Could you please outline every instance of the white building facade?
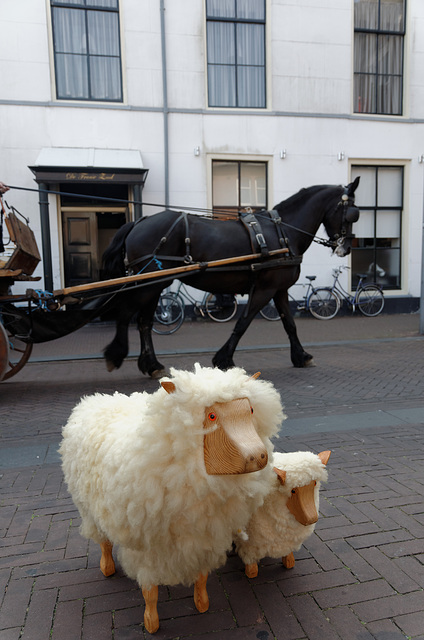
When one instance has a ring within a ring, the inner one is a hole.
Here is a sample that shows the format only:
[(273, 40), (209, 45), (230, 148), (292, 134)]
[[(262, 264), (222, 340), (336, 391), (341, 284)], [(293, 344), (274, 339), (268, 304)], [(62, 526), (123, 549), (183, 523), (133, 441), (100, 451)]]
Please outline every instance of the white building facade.
[(122, 222), (153, 214), (166, 206), (210, 210), (214, 208), (269, 208), (304, 187), (319, 184), (348, 184), (358, 175), (362, 176), (356, 199), (362, 215), (353, 228), (357, 238), (351, 257), (333, 258), (329, 249), (313, 244), (304, 257), (300, 282), (313, 273), (321, 286), (332, 282), (332, 268), (341, 264), (351, 267), (342, 281), (348, 288), (355, 285), (354, 273), (366, 271), (382, 285), (393, 309), (416, 310), (421, 290), (421, 273), (424, 166), (424, 2), (420, 0), (0, 0), (0, 180), (15, 188), (6, 194), (6, 201), (28, 217), (42, 252), (42, 261), (35, 274), (43, 277), (41, 284), (48, 290), (98, 279), (100, 254)]

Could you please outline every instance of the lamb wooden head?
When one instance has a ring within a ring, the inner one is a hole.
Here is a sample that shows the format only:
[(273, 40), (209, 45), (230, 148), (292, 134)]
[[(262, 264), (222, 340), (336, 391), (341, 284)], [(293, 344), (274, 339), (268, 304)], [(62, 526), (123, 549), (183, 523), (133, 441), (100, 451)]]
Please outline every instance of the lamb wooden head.
[[(237, 398), (226, 402), (216, 402), (205, 409), (205, 416), (203, 424), (205, 432), (204, 439), (204, 458), (206, 470), (209, 475), (234, 475), (254, 472), (263, 469), (268, 461), (268, 453), (255, 428), (252, 418), (253, 409), (248, 398)], [(162, 381), (162, 386), (169, 393), (175, 393), (176, 387), (172, 381)], [(251, 377), (255, 380), (259, 374)]]
[[(313, 479), (309, 483), (291, 488), (291, 493), (287, 500), (286, 504), (287, 508), (301, 525), (307, 526), (314, 524), (318, 521), (318, 514), (315, 495), (317, 484), (317, 480)], [(287, 472), (274, 466), (274, 471), (278, 477), (282, 486), (286, 483)], [(322, 463), (326, 466), (332, 451), (324, 451), (317, 454)]]

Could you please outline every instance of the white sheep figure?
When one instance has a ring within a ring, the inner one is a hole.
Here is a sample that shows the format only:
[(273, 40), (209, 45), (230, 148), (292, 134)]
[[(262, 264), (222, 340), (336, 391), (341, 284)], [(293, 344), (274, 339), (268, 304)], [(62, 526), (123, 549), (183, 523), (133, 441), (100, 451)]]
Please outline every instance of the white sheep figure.
[(293, 568), (295, 563), (293, 551), (297, 551), (314, 530), (318, 517), (320, 483), (327, 480), (326, 465), (332, 451), (324, 451), (318, 454), (307, 451), (284, 453), (275, 452), (271, 463), (274, 467), (274, 476), (271, 481), (271, 488), (264, 502), (253, 515), (246, 529), (247, 537), (236, 536), (236, 549), (245, 565), (245, 573), (250, 578), (257, 577), (259, 560), (265, 557), (282, 557), (282, 563), (287, 568)]
[(147, 631), (153, 633), (160, 627), (157, 609), (158, 585), (195, 584), (195, 603), (198, 611), (207, 611), (209, 604), (206, 588), (207, 574), (225, 563), (235, 532), (244, 530), (254, 510), (263, 503), (273, 471), (268, 462), (273, 450), (270, 438), (276, 434), (284, 416), (279, 395), (270, 382), (256, 379), (259, 374), (249, 377), (243, 369), (233, 368), (225, 372), (195, 364), (194, 372), (171, 370), (171, 378), (161, 380), (161, 386), (154, 394), (142, 393), (105, 395), (97, 394), (83, 398), (73, 411), (64, 429), (60, 450), (64, 474), (69, 490), (82, 518), (81, 534), (100, 544), (102, 553), (100, 567), (105, 576), (116, 572), (111, 550), (114, 544), (119, 545), (119, 560), (126, 574), (141, 585), (146, 604), (144, 620)]

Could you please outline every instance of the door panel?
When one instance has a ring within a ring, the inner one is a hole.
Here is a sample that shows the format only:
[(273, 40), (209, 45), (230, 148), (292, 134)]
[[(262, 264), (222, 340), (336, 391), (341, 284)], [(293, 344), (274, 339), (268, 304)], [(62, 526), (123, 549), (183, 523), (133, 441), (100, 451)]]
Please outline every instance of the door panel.
[(97, 281), (99, 276), (98, 239), (97, 218), (95, 212), (82, 212), (62, 212), (65, 273), (65, 286), (72, 286)]

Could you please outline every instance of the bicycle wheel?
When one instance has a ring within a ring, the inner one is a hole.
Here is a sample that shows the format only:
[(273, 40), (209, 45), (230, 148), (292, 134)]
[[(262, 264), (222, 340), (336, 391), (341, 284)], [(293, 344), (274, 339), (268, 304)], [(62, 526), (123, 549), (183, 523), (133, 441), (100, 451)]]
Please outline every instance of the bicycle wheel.
[(216, 322), (226, 322), (232, 319), (236, 313), (238, 304), (236, 298), (231, 294), (209, 294), (206, 299), (205, 306), (206, 311), (209, 317)]
[(172, 293), (166, 293), (161, 295), (154, 316), (153, 331), (158, 334), (171, 334), (177, 331), (183, 323), (184, 317), (184, 306), (179, 297)]
[(362, 314), (369, 317), (376, 316), (383, 310), (384, 304), (384, 295), (380, 288), (374, 285), (366, 285), (359, 290), (356, 302)]
[(269, 321), (273, 321), (280, 320), (280, 317), (275, 305), (274, 301), (271, 299), (259, 312), (262, 317)]
[(340, 309), (340, 301), (337, 295), (329, 288), (316, 288), (310, 295), (307, 300), (307, 308), (314, 317), (321, 320), (328, 320), (334, 318)]

